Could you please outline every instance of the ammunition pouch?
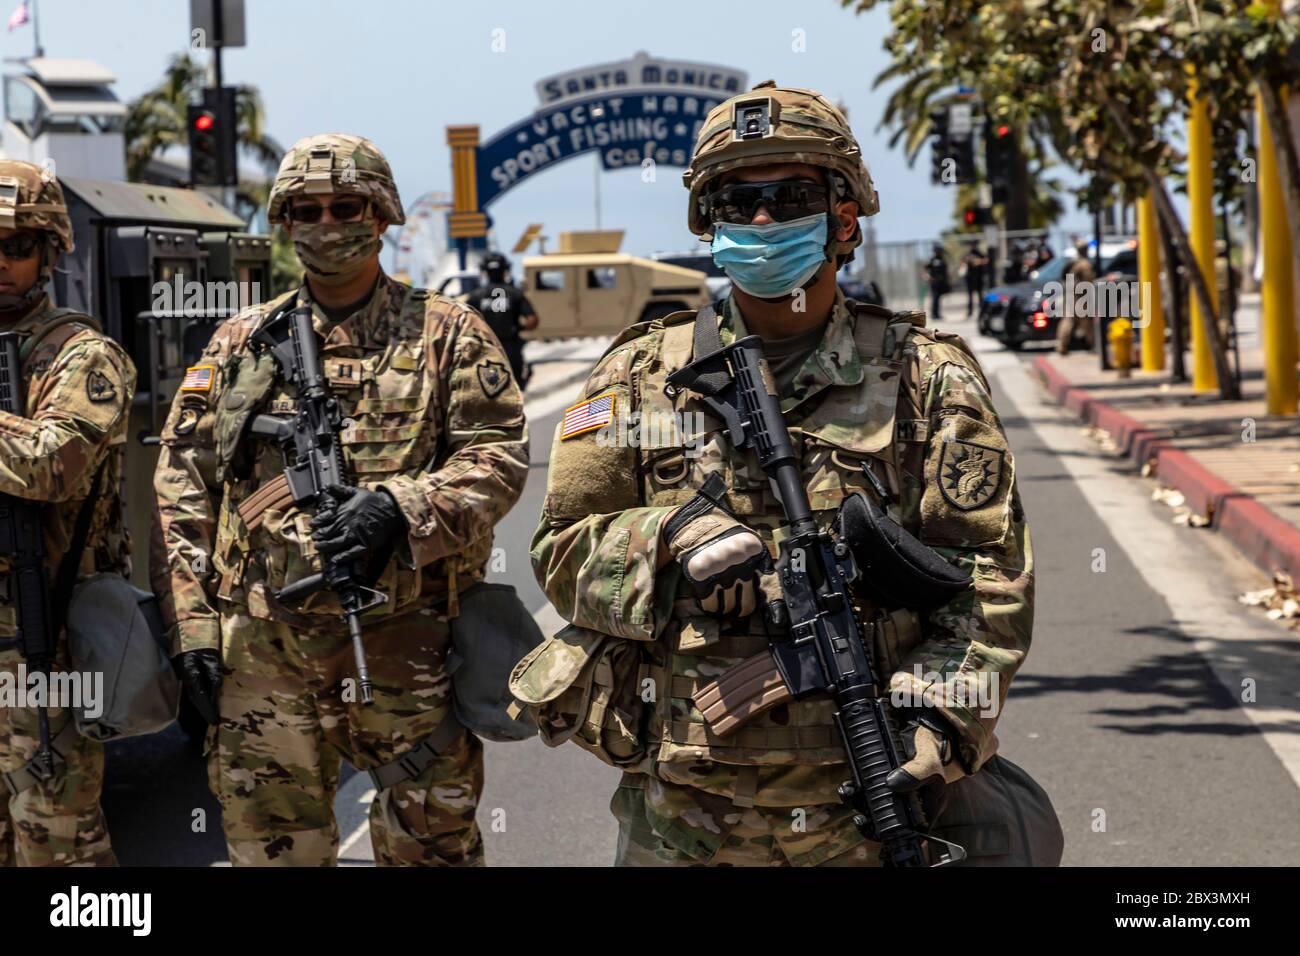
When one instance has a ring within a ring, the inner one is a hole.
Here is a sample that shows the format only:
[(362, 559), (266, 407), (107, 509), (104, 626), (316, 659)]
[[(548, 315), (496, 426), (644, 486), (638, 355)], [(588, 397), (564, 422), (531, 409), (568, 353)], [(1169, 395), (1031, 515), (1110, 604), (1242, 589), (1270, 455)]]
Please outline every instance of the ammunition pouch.
[(651, 677), (650, 663), (645, 654), (645, 644), (570, 625), (525, 656), (512, 671), (508, 687), (521, 706), (535, 714), (539, 735), (548, 746), (557, 747), (568, 739), (610, 765), (628, 771), (649, 771), (649, 724), (654, 706), (655, 693), (647, 700), (644, 693), (645, 681)]
[(854, 493), (844, 500), (835, 519), (835, 529), (838, 537), (848, 545), (861, 573), (858, 584), (878, 606), (924, 611), (942, 606), (972, 585), (972, 578), (952, 565), (891, 518), (878, 502), (860, 493)]

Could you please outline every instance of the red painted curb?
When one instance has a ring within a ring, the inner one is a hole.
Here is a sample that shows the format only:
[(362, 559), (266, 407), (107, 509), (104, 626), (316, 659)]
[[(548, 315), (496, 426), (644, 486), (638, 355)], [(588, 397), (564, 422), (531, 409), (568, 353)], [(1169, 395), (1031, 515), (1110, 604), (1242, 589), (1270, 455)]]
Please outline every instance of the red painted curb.
[(1052, 397), (1085, 421), (1108, 432), (1126, 456), (1141, 464), (1155, 457), (1160, 482), (1181, 491), (1193, 511), (1211, 517), (1213, 526), (1262, 569), (1271, 572), (1279, 568), (1296, 577), (1300, 570), (1300, 531), (1259, 501), (1218, 476), (1153, 429), (1071, 383), (1047, 356), (1036, 357), (1032, 368)]

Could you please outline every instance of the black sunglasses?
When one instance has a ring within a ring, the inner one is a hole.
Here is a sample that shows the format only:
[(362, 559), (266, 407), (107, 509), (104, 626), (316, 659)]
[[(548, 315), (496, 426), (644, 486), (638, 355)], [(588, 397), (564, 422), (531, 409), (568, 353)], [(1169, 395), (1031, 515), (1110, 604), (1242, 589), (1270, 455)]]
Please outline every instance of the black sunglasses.
[[(330, 201), (328, 208), (335, 222), (347, 222), (360, 219), (364, 214), (368, 204), (366, 200), (358, 198), (340, 198)], [(321, 220), (324, 208), (321, 204), (312, 202), (290, 203), (289, 214), (292, 221), (310, 224), (317, 223)]]
[(41, 237), (32, 232), (22, 232), (0, 240), (0, 253), (8, 260), (22, 260), (31, 257), (39, 248), (41, 244)]
[(814, 182), (797, 180), (737, 183), (725, 186), (706, 195), (703, 199), (711, 221), (738, 224), (750, 224), (759, 207), (764, 207), (774, 221), (781, 223), (828, 211), (829, 195), (826, 187)]

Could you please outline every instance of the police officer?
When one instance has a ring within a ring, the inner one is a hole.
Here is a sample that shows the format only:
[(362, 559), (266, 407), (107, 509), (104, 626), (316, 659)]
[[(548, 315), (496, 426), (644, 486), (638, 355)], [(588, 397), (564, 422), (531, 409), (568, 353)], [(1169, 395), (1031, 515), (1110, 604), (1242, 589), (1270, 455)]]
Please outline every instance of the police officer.
[(508, 355), (513, 373), (521, 388), (525, 387), (531, 374), (531, 367), (525, 364), (523, 356), (524, 343), (520, 334), (522, 330), (531, 330), (537, 327), (538, 318), (533, 307), (520, 288), (510, 282), (510, 262), (502, 253), (491, 253), (481, 262), (485, 284), (471, 296), (477, 308), (497, 336)]
[[(854, 491), (879, 499), (893, 517), (952, 564), (974, 574), (974, 587), (928, 615), (863, 599), (859, 615), (881, 671), (905, 704), (908, 758), (888, 781), (899, 792), (957, 790), (956, 781), (997, 771), (996, 713), (1030, 644), (1033, 575), (1029, 537), (1016, 488), (1014, 463), (980, 365), (959, 337), (926, 329), (923, 313), (898, 313), (846, 300), (835, 284), (835, 270), (862, 240), (858, 217), (876, 213), (879, 199), (844, 115), (818, 93), (767, 82), (716, 107), (704, 121), (686, 178), (691, 232), (706, 238), (734, 288), (717, 312), (682, 313), (632, 327), (612, 343), (556, 431), (545, 502), (532, 553), (537, 579), (561, 615), (575, 625), (521, 662), (511, 685), (522, 701), (598, 701), (577, 714), (540, 712), (543, 736), (557, 729), (626, 771), (611, 806), (620, 826), (617, 860), (626, 865), (876, 865), (879, 847), (860, 832), (836, 791), (849, 775), (828, 696), (814, 695), (750, 714), (732, 734), (719, 736), (695, 702), (700, 689), (741, 661), (765, 654), (768, 639), (758, 609), (774, 581), (759, 570), (785, 525), (780, 505), (752, 453), (737, 453), (723, 424), (692, 391), (666, 388), (668, 376), (689, 362), (714, 325), (724, 344), (751, 334), (761, 337), (816, 518), (824, 528)], [(622, 415), (681, 422), (680, 440), (616, 441), (603, 423)], [(966, 706), (957, 686), (996, 687), (991, 708)], [(721, 475), (728, 491), (716, 505), (696, 495), (707, 477)], [(554, 696), (560, 678), (592, 681), (591, 690)]]
[(937, 318), (941, 317), (941, 299), (950, 289), (949, 266), (943, 246), (939, 243), (935, 243), (932, 250), (932, 254), (925, 267), (925, 277), (930, 286), (931, 296), (931, 312)]
[[(20, 415), (0, 411), (0, 494), (43, 502), (44, 556), (54, 612), (64, 606), (71, 594), (55, 593), (59, 569), (74, 540), (79, 516), (86, 527), (77, 573), (131, 572), (121, 499), (122, 455), (135, 383), (135, 368), (121, 347), (104, 335), (93, 317), (53, 306), (45, 290), (62, 253), (73, 248), (72, 229), (61, 187), (49, 171), (20, 161), (0, 160), (0, 331), (18, 333), (26, 409)], [(0, 865), (116, 865), (100, 804), (104, 766), (103, 745), (78, 735), (71, 712), (61, 705), (48, 707), (50, 763), (40, 758), (39, 709), (0, 704)], [(3, 647), (4, 639), (15, 637), (16, 586), (9, 574), (11, 555), (0, 555), (0, 671), (8, 684), (28, 668), (17, 649)], [(67, 670), (68, 651), (65, 633), (58, 635), (54, 670)]]
[(978, 309), (981, 303), (986, 280), (989, 262), (979, 242), (973, 242), (963, 259), (965, 284), (967, 293), (966, 314), (968, 319)]
[[(220, 801), (230, 860), (237, 865), (327, 865), (336, 862), (339, 834), (332, 810), (342, 758), (371, 775), (377, 794), (369, 810), (374, 856), (379, 864), (482, 865), (484, 852), (474, 813), (483, 785), (482, 744), (452, 718), (447, 643), (461, 592), (484, 576), (494, 526), (516, 501), (525, 480), (528, 458), (521, 396), (496, 337), (471, 307), (390, 280), (379, 267), (380, 235), (405, 219), (388, 163), (372, 142), (347, 134), (323, 134), (302, 139), (285, 155), (269, 196), (268, 221), (284, 225), (306, 272), (303, 287), (223, 322), (179, 389), (164, 429), (155, 483), (157, 506), (154, 575), (189, 694), (212, 717), (210, 782)], [(250, 435), (247, 421), (258, 413), (293, 416), (302, 397), (251, 337), (295, 303), (310, 306), (326, 382), (344, 415), (341, 442), (344, 469), (356, 486), (328, 488), (316, 506), (297, 505), (283, 483), (285, 463), (277, 443)], [(323, 559), (370, 569), (369, 583), (388, 600), (361, 620), (375, 700), (364, 704), (337, 596), (325, 590), (292, 607), (277, 599), (280, 589), (320, 570)]]

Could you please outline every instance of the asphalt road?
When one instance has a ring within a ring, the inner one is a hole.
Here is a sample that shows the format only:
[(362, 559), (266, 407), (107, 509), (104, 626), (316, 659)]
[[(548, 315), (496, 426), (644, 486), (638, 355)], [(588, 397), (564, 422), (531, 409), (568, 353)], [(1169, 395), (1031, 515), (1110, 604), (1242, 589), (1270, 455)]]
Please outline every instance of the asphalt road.
[[(1037, 594), (1034, 642), (997, 727), (1002, 753), (1030, 771), (1051, 796), (1066, 835), (1065, 864), (1104, 866), (1300, 864), (1300, 638), (1234, 601), (1237, 592), (1267, 584), (1262, 575), (1209, 532), (1173, 526), (1168, 508), (1151, 500), (1152, 484), (1100, 452), (1075, 422), (1047, 403), (1025, 372), (1028, 357), (1015, 357), (985, 339), (975, 341), (995, 386), (1033, 536)], [(487, 745), (487, 782), (479, 816), (491, 865), (606, 865), (612, 860), (616, 829), (607, 808), (618, 774), (570, 744), (553, 750), (532, 742)], [(224, 859), (214, 802), (206, 792), (201, 763), (178, 730), (111, 748), (105, 807), (122, 862), (203, 865)], [(506, 566), (496, 578), (516, 585), (528, 608), (550, 623), (554, 618), (532, 577), (527, 552), (544, 491), (550, 439), (567, 394), (558, 393), (529, 407), (533, 463), (522, 499), (497, 530)], [(355, 774), (345, 781), (336, 804), (344, 841), (342, 862), (363, 866), (371, 857), (364, 822), (369, 783)], [(206, 811), (206, 832), (193, 833), (197, 810)], [(969, 323), (953, 322), (951, 328), (969, 335)]]

